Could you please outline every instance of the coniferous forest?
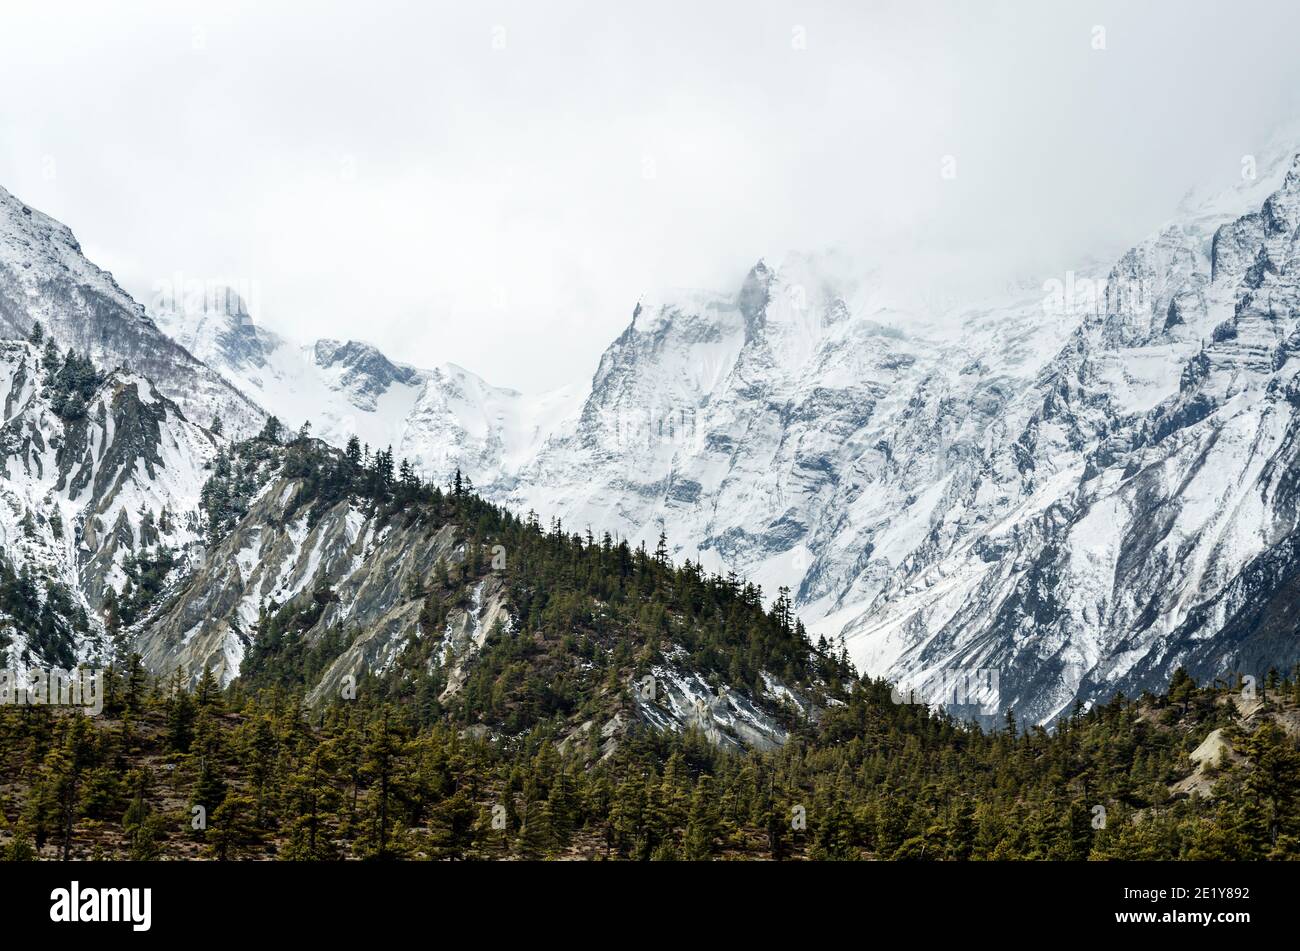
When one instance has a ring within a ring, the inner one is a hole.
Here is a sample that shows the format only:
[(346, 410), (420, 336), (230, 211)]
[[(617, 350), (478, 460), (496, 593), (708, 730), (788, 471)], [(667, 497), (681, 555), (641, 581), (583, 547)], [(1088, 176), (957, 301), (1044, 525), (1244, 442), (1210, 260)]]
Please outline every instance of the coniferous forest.
[[(261, 435), (220, 454), (203, 495), (202, 524), (212, 541), (234, 528), (271, 472), (300, 486), (292, 506), (312, 520), (342, 501), (394, 525), (419, 521), (451, 526), (464, 543), (410, 599), (420, 601), (420, 630), (439, 631), (478, 579), (499, 572), (515, 621), (490, 630), (453, 692), (437, 638), (412, 638), (390, 667), (366, 672), (344, 696), (311, 700), (308, 689), (358, 634), (340, 629), (306, 637), (336, 593), (326, 586), (264, 611), (239, 677), (223, 688), (213, 675), (150, 674), (130, 646), (131, 625), (167, 596), (171, 553), (132, 560), (129, 589), (114, 594), (107, 626), (116, 639), (100, 716), (51, 707), (0, 706), (0, 853), (6, 858), (284, 860), (408, 859), (857, 860), (1300, 859), (1300, 670), (1274, 671), (1245, 690), (1238, 681), (1198, 684), (1181, 669), (1162, 696), (1119, 697), (1046, 726), (1018, 724), (1013, 709), (991, 730), (919, 704), (898, 703), (889, 683), (855, 673), (841, 647), (809, 640), (784, 591), (770, 604), (752, 584), (671, 562), (663, 539), (655, 551), (525, 518), (481, 500), (459, 472), (444, 486), (424, 483), (406, 463), (354, 443), (340, 453), (301, 433), (287, 437), (273, 421)], [(767, 750), (719, 743), (704, 728), (663, 729), (636, 717), (630, 691), (668, 655), (722, 689), (756, 692), (772, 673), (806, 702), (779, 711), (786, 742)], [(5, 577), (6, 598), (21, 596), (31, 580)], [(492, 567), (495, 550), (511, 553), (504, 568)], [(623, 722), (615, 742), (600, 726)]]
[[(4, 857), (280, 859), (708, 859), (712, 858), (973, 860), (988, 859), (1293, 859), (1300, 856), (1300, 754), (1279, 721), (1296, 722), (1297, 682), (1281, 680), (1248, 721), (1239, 716), (1235, 691), (1187, 686), (1181, 698), (1122, 699), (1062, 721), (1054, 730), (989, 733), (958, 724), (921, 706), (894, 704), (887, 683), (864, 679), (849, 686), (847, 701), (773, 753), (721, 752), (698, 733), (662, 734), (645, 727), (604, 759), (591, 746), (561, 745), (548, 722), (507, 738), (479, 735), (395, 700), (341, 704), (310, 718), (292, 693), (276, 686), (252, 695), (205, 680), (192, 692), (150, 679), (130, 665), (117, 676), (110, 704), (97, 719), (44, 708), (4, 708), (0, 721)], [(1231, 748), (1218, 763), (1192, 768), (1187, 755), (1211, 730), (1220, 730)], [(1204, 781), (1190, 794), (1177, 788), (1190, 774)]]

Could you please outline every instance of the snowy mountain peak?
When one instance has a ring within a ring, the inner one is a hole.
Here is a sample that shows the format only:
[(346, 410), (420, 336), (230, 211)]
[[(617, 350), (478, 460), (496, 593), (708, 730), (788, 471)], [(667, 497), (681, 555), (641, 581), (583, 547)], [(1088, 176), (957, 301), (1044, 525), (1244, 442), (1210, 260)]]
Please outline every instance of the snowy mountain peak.
[(394, 386), (417, 386), (427, 374), (414, 368), (392, 362), (372, 344), (351, 340), (344, 342), (322, 339), (311, 345), (312, 358), (336, 388), (347, 393), (354, 406), (365, 411), (373, 411), (377, 408), (379, 399)]
[(458, 467), (480, 486), (509, 483), (559, 422), (573, 413), (585, 388), (570, 387), (533, 397), (492, 385), (473, 373), (449, 362), (428, 370), (393, 361), (373, 344), (356, 340), (321, 339), (303, 345), (257, 323), (242, 305), (238, 307), (192, 308), (155, 313), (158, 323), (242, 391), (293, 428), (310, 421), (314, 435), (342, 447), (353, 434), (373, 448), (390, 447), (428, 475), (442, 480)]
[(37, 323), (62, 347), (90, 355), (98, 365), (108, 368), (123, 366), (146, 376), (190, 418), (206, 424), (220, 415), (231, 434), (250, 433), (260, 426), (264, 415), (241, 393), (159, 329), (110, 275), (86, 259), (70, 229), (0, 189), (0, 338), (25, 338)]
[(274, 334), (256, 325), (239, 293), (223, 286), (203, 290), (176, 300), (168, 298), (156, 301), (150, 315), (160, 329), (206, 363), (253, 371), (267, 365), (267, 352), (280, 342)]
[[(1284, 472), (1294, 469), (1296, 418), (1287, 394), (1297, 387), (1300, 312), (1293, 252), (1297, 236), (1291, 173), (1251, 211), (1237, 207), (1242, 190), (1200, 207), (1221, 210), (1169, 225), (1122, 256), (1110, 272), (1104, 293), (1043, 371), (1014, 392), (970, 462), (952, 471), (910, 552), (882, 572), (883, 584), (854, 584), (870, 601), (827, 625), (846, 634), (852, 654), (868, 667), (931, 686), (975, 667), (1000, 671), (1003, 706), (1047, 720), (1074, 700), (1159, 687), (1179, 664), (1206, 679), (1294, 662), (1295, 647), (1266, 646), (1237, 619), (1263, 590), (1241, 578), (1267, 572), (1276, 580), (1298, 564), (1277, 552), (1296, 532), (1296, 501)], [(1225, 641), (1219, 632), (1235, 627), (1242, 632)]]

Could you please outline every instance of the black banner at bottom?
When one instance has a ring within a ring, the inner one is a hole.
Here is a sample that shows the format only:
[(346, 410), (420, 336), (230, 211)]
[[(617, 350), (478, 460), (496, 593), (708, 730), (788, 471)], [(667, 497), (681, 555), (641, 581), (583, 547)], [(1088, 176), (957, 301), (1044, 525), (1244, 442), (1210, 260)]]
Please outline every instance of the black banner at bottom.
[(1300, 866), (1257, 864), (1155, 863), (777, 864), (720, 862), (695, 864), (573, 863), (282, 864), (270, 863), (56, 863), (0, 864), (6, 938), (42, 931), (132, 940), (196, 936), (327, 938), (374, 937), (377, 928), (482, 927), (485, 937), (515, 930), (532, 938), (575, 939), (601, 922), (653, 935), (674, 915), (711, 919), (725, 937), (766, 936), (773, 925), (820, 930), (831, 919), (879, 934), (912, 934), (927, 941), (947, 935), (968, 939), (981, 932), (1004, 936), (1042, 927), (1041, 935), (1081, 936), (1131, 933), (1180, 939), (1194, 931), (1219, 939), (1275, 933), (1294, 925)]

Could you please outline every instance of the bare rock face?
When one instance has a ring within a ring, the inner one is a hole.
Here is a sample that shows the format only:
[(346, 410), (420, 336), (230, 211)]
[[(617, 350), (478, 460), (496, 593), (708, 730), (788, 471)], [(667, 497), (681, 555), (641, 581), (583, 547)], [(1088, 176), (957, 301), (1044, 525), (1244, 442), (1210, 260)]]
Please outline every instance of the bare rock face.
[(801, 699), (769, 673), (759, 691), (692, 669), (685, 649), (671, 647), (665, 663), (652, 671), (652, 688), (614, 688), (613, 649), (607, 646), (584, 655), (521, 625), (514, 598), (531, 587), (527, 573), (511, 580), (487, 543), (475, 555), (465, 527), (435, 517), (437, 504), (377, 505), (347, 493), (331, 504), (318, 496), (320, 465), (341, 455), (317, 441), (300, 438), (285, 446), (260, 438), (218, 455), (211, 468), (246, 480), (250, 500), (213, 542), (177, 567), (147, 612), (125, 632), (131, 648), (140, 653), (149, 671), (196, 682), (207, 670), (227, 685), (237, 677), (289, 677), (303, 686), (307, 706), (318, 709), (381, 683), (436, 690), (438, 703), (454, 702), (491, 648), (513, 659), (539, 655), (549, 671), (564, 670), (581, 679), (592, 700), (581, 715), (594, 711), (621, 724), (617, 737), (605, 737), (611, 750), (633, 723), (676, 732), (695, 728), (720, 747), (772, 749), (787, 740), (787, 724), (816, 715), (811, 697)]
[(507, 634), (516, 629), (503, 586), (498, 578), (489, 577), (474, 587), (469, 609), (458, 609), (451, 614), (444, 632), (442, 642), (444, 654), (443, 663), (448, 665), (448, 684), (439, 696), (439, 700), (445, 702), (456, 695), (463, 687), (475, 655), (484, 646), (487, 636), (495, 630)]
[(422, 631), (418, 626), (421, 598), (410, 593), (429, 582), (438, 561), (459, 559), (451, 526), (384, 523), (345, 500), (310, 519), (301, 482), (276, 476), (265, 482), (242, 521), (213, 548), (156, 613), (135, 631), (135, 642), (150, 670), (167, 671), (178, 668), (195, 680), (207, 666), (224, 683), (238, 675), (243, 657), (256, 636), (259, 621), (265, 613), (289, 605), (307, 606), (320, 597), (319, 611), (304, 637), (310, 643), (337, 629), (349, 645), (310, 694), (315, 700), (338, 687), (344, 676), (383, 671), (409, 637), (438, 636), (440, 632)]

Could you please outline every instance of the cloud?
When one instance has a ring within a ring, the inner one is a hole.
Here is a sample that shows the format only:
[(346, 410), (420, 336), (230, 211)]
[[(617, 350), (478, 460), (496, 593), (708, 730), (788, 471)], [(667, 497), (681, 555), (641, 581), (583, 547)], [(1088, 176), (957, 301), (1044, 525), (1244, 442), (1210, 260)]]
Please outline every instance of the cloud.
[(1117, 253), (1165, 219), (1189, 185), (1235, 179), (1243, 156), (1295, 111), (1300, 67), (1290, 48), (1300, 13), (1291, 3), (908, 3), (690, 3), (284, 4), (8, 5), (0, 49), (1, 184), (72, 226), (90, 254), (141, 299), (176, 273), (255, 286), (254, 315), (297, 337), (361, 337), (414, 364), (460, 363), (498, 383), (534, 390), (588, 375), (641, 293), (665, 286), (734, 287), (756, 258), (843, 245), (867, 267), (885, 255), (910, 259), (914, 272), (961, 267), (991, 279), (1058, 272), (1082, 258)]

